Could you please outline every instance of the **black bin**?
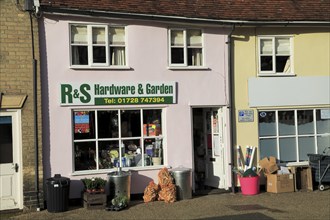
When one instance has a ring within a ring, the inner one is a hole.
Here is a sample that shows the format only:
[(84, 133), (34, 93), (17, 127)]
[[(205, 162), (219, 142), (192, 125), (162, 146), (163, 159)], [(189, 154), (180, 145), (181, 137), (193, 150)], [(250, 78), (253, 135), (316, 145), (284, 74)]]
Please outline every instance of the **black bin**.
[(47, 210), (50, 212), (63, 212), (68, 210), (69, 196), (70, 183), (70, 179), (65, 177), (63, 177), (59, 174), (55, 174), (54, 177), (46, 179), (46, 184)]

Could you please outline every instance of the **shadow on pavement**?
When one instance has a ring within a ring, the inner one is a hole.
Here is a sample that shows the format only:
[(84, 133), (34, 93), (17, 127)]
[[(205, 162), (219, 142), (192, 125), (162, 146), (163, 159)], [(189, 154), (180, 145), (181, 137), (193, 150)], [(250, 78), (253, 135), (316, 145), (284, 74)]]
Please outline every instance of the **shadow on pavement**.
[(231, 205), (227, 206), (227, 207), (237, 211), (250, 210), (267, 210), (272, 212), (276, 212), (280, 213), (284, 211), (278, 209), (270, 208), (265, 207), (258, 204), (250, 204), (248, 205)]
[(259, 213), (247, 213), (249, 214), (232, 215), (226, 216), (222, 216), (206, 218), (201, 218), (204, 220), (240, 220), (245, 219), (249, 220), (253, 219), (264, 220), (272, 220), (275, 218), (272, 218), (263, 214)]

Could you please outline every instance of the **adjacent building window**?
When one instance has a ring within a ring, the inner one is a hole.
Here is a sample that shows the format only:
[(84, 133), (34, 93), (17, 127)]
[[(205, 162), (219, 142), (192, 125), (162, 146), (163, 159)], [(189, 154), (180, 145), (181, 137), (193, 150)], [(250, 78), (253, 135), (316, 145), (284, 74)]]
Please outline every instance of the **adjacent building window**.
[(292, 37), (278, 36), (280, 37), (259, 37), (259, 75), (280, 75), (287, 74), (285, 75), (293, 74), (293, 70), (292, 41)]
[(104, 170), (116, 167), (147, 167), (163, 164), (163, 141), (164, 137), (162, 134), (162, 109), (138, 109), (134, 110), (77, 110), (73, 111), (74, 163), (74, 171), (99, 170)]
[(70, 25), (71, 33), (71, 66), (84, 66), (93, 67), (126, 66), (126, 60), (125, 31), (125, 27), (110, 27), (106, 25), (93, 25), (75, 24)]
[(170, 58), (170, 66), (177, 66), (181, 67), (194, 66), (203, 66), (203, 48), (202, 31), (199, 29), (169, 29), (170, 54), (169, 52)]
[(259, 140), (260, 158), (271, 156), (278, 158), (282, 162), (291, 162), (308, 161), (308, 154), (313, 154), (317, 153), (322, 154), (330, 145), (330, 109), (312, 109), (310, 110), (287, 110), (265, 111), (259, 111)]

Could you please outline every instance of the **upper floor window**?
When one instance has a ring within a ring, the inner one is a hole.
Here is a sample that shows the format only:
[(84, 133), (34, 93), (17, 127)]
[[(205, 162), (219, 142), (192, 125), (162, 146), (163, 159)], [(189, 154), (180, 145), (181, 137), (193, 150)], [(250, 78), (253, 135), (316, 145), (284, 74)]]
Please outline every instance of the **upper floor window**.
[(287, 36), (281, 36), (277, 37), (259, 37), (259, 75), (284, 75), (293, 74), (292, 40), (292, 38)]
[(169, 58), (170, 62), (170, 66), (178, 66), (182, 67), (193, 66), (203, 66), (203, 48), (202, 31), (199, 29), (171, 29), (169, 34), (170, 48)]
[(125, 27), (110, 27), (106, 25), (93, 25), (75, 24), (70, 25), (71, 33), (71, 38), (70, 42), (71, 46), (71, 65), (74, 66), (102, 67), (117, 66), (126, 66), (126, 60), (125, 31)]

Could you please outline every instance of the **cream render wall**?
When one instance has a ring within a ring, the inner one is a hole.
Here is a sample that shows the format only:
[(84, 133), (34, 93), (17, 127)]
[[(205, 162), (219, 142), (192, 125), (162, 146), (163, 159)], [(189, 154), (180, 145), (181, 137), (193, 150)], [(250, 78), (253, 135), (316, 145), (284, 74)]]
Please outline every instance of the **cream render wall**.
[(329, 28), (319, 29), (317, 33), (308, 33), (307, 31), (313, 31), (313, 29), (311, 28), (306, 30), (306, 33), (303, 33), (295, 35), (294, 45), (295, 67), (295, 72), (301, 76), (329, 76), (330, 74), (330, 35)]
[[(249, 77), (255, 76), (257, 70), (256, 63), (257, 65), (257, 60), (255, 52), (255, 45), (256, 40), (255, 33), (255, 29), (249, 28), (243, 28), (239, 29), (236, 29), (233, 36), (233, 43), (232, 47), (233, 53), (232, 55), (233, 59), (233, 67), (232, 71), (234, 74), (234, 78), (233, 82), (234, 86), (233, 91), (234, 89), (234, 105), (235, 115), (233, 115), (235, 121), (234, 130), (234, 137), (233, 148), (237, 145), (244, 146), (250, 145), (254, 146), (258, 146), (258, 140), (256, 135), (257, 129), (257, 124), (255, 123), (246, 122), (238, 123), (238, 117), (237, 119), (238, 110), (242, 110), (249, 109), (248, 104), (248, 81)], [(256, 120), (256, 112), (254, 112), (254, 120)], [(233, 157), (236, 158), (236, 155)]]
[[(330, 34), (328, 28), (316, 27), (261, 27), (249, 28), (239, 27), (234, 30), (233, 39), (232, 52), (233, 62), (232, 71), (234, 75), (234, 86), (233, 90), (235, 115), (233, 115), (235, 121), (233, 147), (239, 145), (245, 149), (245, 146), (258, 146), (258, 108), (249, 108), (248, 85), (248, 80), (252, 77), (257, 77), (258, 65), (257, 35), (288, 35), (293, 36), (294, 69), (295, 77), (308, 76), (330, 76)], [(254, 122), (238, 122), (238, 110), (254, 110)], [(299, 108), (314, 107), (316, 106), (290, 106), (290, 108)], [(255, 166), (259, 158), (259, 153), (254, 159)], [(276, 107), (268, 107), (271, 109)], [(233, 155), (235, 159), (237, 155)]]

